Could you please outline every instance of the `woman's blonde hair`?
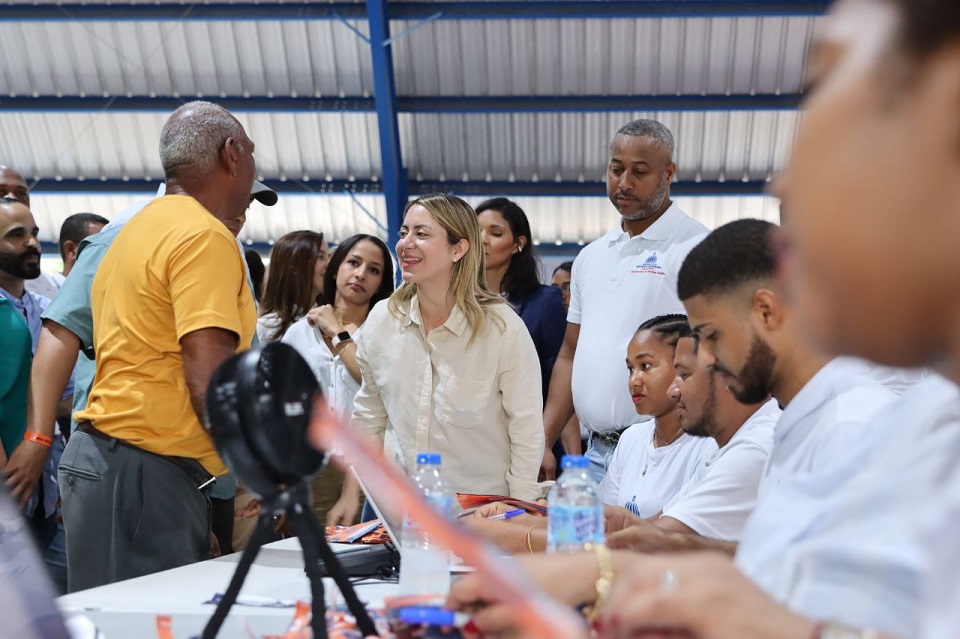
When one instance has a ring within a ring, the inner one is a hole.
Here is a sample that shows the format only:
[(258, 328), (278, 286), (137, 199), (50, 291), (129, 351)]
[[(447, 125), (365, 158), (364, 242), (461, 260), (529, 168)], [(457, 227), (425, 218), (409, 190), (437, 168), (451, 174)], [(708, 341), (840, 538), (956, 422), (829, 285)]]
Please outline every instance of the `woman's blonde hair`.
[[(470, 343), (482, 329), (487, 318), (491, 317), (503, 328), (503, 322), (497, 315), (491, 313), (491, 306), (503, 303), (502, 299), (487, 289), (480, 228), (473, 208), (462, 199), (448, 194), (436, 193), (420, 197), (408, 203), (404, 211), (404, 216), (413, 206), (418, 205), (426, 209), (447, 234), (448, 243), (453, 246), (461, 240), (467, 240), (468, 249), (461, 259), (453, 264), (453, 273), (450, 286), (454, 296), (455, 304), (460, 307), (471, 330)], [(388, 308), (396, 317), (402, 317), (408, 310), (410, 301), (417, 290), (416, 283), (404, 282), (390, 297)]]

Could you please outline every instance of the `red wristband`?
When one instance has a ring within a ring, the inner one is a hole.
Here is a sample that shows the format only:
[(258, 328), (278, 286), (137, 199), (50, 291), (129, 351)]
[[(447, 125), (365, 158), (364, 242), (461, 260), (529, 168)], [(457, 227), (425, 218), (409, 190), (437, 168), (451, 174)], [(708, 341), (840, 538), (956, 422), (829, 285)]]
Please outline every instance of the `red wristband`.
[(27, 431), (24, 435), (22, 440), (36, 443), (48, 448), (52, 446), (53, 441), (52, 437), (40, 433)]

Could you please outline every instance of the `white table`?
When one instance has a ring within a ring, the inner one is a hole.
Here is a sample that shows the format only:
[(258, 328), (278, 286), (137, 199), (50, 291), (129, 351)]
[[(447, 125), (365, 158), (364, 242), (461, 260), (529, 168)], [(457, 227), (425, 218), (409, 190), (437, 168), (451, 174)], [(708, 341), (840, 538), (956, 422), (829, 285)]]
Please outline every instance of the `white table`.
[[(56, 601), (64, 615), (84, 614), (92, 620), (108, 639), (156, 638), (156, 615), (172, 616), (174, 636), (178, 639), (198, 636), (215, 609), (215, 605), (203, 604), (217, 593), (224, 593), (242, 554), (235, 553), (220, 558), (63, 596)], [(254, 596), (285, 600), (310, 600), (309, 583), (303, 569), (303, 559), (299, 541), (294, 538), (267, 545), (262, 548), (245, 581), (239, 597)], [(293, 616), (294, 608), (266, 608), (235, 605), (218, 635), (225, 638), (246, 636), (248, 631), (257, 635), (283, 633)], [(397, 583), (365, 582), (356, 588), (362, 601), (374, 608), (383, 606), (383, 598), (397, 593)], [(332, 579), (324, 579), (328, 602), (343, 603)], [(344, 544), (331, 544), (335, 551), (352, 547)]]

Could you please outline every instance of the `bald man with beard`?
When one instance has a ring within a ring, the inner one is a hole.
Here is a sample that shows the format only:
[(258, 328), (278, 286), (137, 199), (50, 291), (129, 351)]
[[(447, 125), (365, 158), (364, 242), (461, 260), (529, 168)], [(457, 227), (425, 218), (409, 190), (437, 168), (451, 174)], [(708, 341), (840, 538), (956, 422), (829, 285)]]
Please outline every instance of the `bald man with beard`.
[(7, 166), (0, 165), (0, 197), (6, 197), (20, 202), (29, 208), (30, 206), (30, 198), (28, 186), (23, 176), (17, 171)]

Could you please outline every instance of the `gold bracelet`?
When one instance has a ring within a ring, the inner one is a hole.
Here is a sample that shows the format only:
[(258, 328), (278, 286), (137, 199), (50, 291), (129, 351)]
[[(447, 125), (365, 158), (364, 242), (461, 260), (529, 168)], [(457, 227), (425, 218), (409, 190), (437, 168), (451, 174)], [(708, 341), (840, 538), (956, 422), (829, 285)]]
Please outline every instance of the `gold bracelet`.
[(614, 571), (611, 552), (604, 544), (589, 544), (587, 549), (591, 551), (596, 555), (599, 566), (599, 576), (595, 583), (596, 593), (596, 597), (595, 602), (592, 608), (591, 618), (595, 616), (598, 612), (606, 603), (612, 588), (614, 576)]
[(532, 544), (532, 534), (537, 525), (531, 525), (528, 530), (525, 537), (525, 543), (526, 549), (529, 554), (533, 554), (534, 550)]

